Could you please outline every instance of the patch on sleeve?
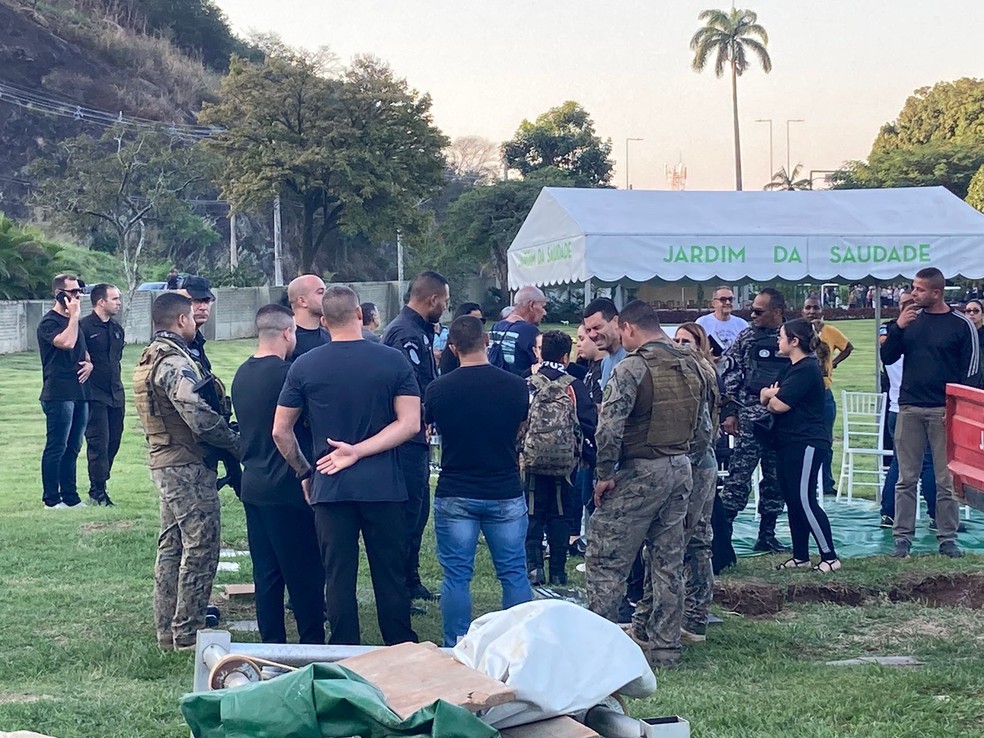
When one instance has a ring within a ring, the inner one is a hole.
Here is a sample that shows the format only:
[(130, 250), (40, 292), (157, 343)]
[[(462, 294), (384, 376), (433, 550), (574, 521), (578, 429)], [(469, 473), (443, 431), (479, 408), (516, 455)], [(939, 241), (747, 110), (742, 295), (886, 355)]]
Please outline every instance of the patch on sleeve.
[(610, 398), (614, 390), (613, 385), (610, 378), (603, 391), (602, 398), (602, 403), (607, 402)]
[(198, 382), (198, 378), (192, 368), (186, 365), (181, 371), (181, 375), (185, 378), (192, 382), (193, 384)]
[(420, 365), (420, 349), (415, 341), (406, 341), (403, 347), (407, 353), (410, 360), (414, 365)]

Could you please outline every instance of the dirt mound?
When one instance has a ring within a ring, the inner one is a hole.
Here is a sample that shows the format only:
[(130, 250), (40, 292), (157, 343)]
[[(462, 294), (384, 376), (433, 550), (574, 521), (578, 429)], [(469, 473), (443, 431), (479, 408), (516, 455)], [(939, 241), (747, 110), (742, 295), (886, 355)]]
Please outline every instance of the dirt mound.
[(749, 616), (775, 615), (787, 605), (795, 603), (825, 603), (852, 606), (857, 606), (884, 594), (893, 602), (917, 602), (933, 607), (957, 607), (975, 609), (984, 608), (984, 573), (940, 574), (915, 576), (883, 588), (839, 582), (834, 580), (777, 583), (756, 579), (724, 579), (716, 582), (714, 602), (732, 611)]

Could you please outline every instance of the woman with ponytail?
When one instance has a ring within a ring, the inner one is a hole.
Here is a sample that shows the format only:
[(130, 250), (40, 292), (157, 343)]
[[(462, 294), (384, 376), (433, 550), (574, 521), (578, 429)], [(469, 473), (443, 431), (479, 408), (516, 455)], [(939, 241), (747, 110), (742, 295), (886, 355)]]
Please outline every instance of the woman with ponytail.
[[(830, 450), (830, 442), (823, 416), (825, 390), (820, 364), (815, 353), (823, 344), (813, 324), (806, 319), (795, 319), (785, 323), (779, 333), (779, 352), (790, 359), (790, 365), (784, 370), (775, 384), (760, 391), (760, 402), (775, 416), (774, 431), (779, 486), (787, 506), (794, 555), (776, 568), (781, 569), (812, 568), (815, 572), (828, 573), (838, 570), (841, 564), (835, 552), (829, 520), (817, 500), (818, 477), (823, 459)], [(821, 554), (819, 563), (813, 567), (809, 555), (809, 540), (811, 533)]]

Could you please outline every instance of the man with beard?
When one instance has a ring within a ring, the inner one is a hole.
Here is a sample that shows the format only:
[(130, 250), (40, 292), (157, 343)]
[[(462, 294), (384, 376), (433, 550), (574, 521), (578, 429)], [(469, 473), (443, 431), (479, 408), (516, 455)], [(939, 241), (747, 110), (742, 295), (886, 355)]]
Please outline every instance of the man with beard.
[(618, 311), (613, 301), (607, 298), (597, 298), (590, 303), (583, 312), (583, 325), (588, 336), (604, 354), (601, 365), (600, 384), (603, 389), (607, 383), (613, 369), (628, 353), (622, 346), (619, 330)]
[(300, 276), (291, 281), (287, 289), (287, 296), (293, 313), (296, 326), (296, 346), (291, 356), (291, 360), (295, 359), (310, 350), (331, 341), (330, 334), (322, 324), (322, 299), (327, 286), (319, 276), (309, 274)]
[[(410, 362), (418, 384), (420, 396), (424, 396), (428, 386), (437, 376), (437, 367), (433, 351), (434, 327), (447, 309), (450, 297), (448, 280), (435, 271), (423, 271), (411, 282), (408, 303), (388, 326), (382, 337), (383, 344), (400, 350)], [(423, 424), (416, 435), (398, 448), (399, 463), (407, 486), (406, 527), (408, 550), (406, 565), (407, 586), (413, 599), (431, 600), (435, 597), (419, 579), (419, 555), (423, 533), (429, 516), (430, 499), (429, 478), (429, 448)]]

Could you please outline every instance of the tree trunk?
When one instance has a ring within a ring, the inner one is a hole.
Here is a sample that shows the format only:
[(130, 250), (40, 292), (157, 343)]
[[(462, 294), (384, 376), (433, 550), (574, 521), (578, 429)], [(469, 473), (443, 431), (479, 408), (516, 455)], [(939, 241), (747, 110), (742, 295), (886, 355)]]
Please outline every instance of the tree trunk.
[(502, 295), (509, 295), (508, 276), (508, 244), (504, 249), (493, 245), (492, 252), (492, 256), (497, 278), (498, 284)]
[(317, 206), (311, 203), (309, 198), (305, 198), (304, 202), (302, 232), (302, 243), (300, 265), (301, 274), (307, 274), (311, 273), (315, 254), (314, 221), (315, 211)]
[(733, 59), (731, 65), (732, 69), (733, 117), (735, 154), (736, 191), (742, 191), (742, 175), (741, 158), (738, 107), (737, 86), (737, 70), (735, 61)]

